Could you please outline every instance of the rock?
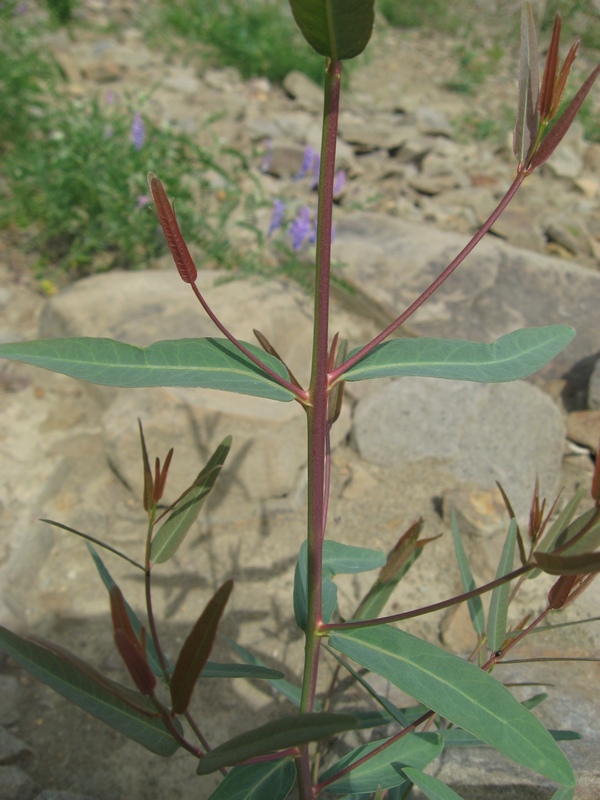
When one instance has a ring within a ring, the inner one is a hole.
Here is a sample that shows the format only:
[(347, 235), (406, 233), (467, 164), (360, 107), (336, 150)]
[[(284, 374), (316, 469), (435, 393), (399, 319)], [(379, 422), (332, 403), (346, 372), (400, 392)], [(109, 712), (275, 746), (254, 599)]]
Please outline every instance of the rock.
[(392, 115), (377, 115), (372, 118), (368, 119), (353, 113), (347, 112), (340, 115), (339, 126), (340, 135), (344, 141), (353, 145), (358, 152), (367, 152), (374, 149), (394, 150), (402, 147), (409, 138), (412, 132), (411, 128), (404, 125), (402, 121)]
[(457, 523), (461, 534), (476, 537), (490, 538), (506, 527), (507, 515), (507, 510), (498, 489), (484, 489), (474, 486), (463, 486), (444, 492), (442, 509), (443, 519), (451, 526), (452, 510), (456, 515)]
[(423, 194), (433, 196), (459, 187), (464, 184), (463, 178), (458, 175), (443, 175), (437, 176), (419, 175), (408, 179), (408, 184), (413, 188)]
[(94, 800), (90, 795), (85, 795), (68, 791), (44, 790), (36, 796), (35, 800)]
[(0, 766), (0, 797), (4, 800), (32, 800), (36, 792), (36, 785), (30, 777), (18, 767), (12, 766)]
[(576, 411), (568, 415), (567, 420), (567, 434), (568, 438), (577, 443), (589, 448), (593, 453), (597, 453), (598, 445), (600, 441), (600, 410), (585, 410), (583, 411)]
[(88, 80), (98, 83), (108, 83), (120, 80), (122, 76), (122, 69), (116, 62), (108, 58), (88, 63), (82, 66), (81, 71), (82, 75)]
[(283, 83), (283, 87), (287, 94), (295, 100), (302, 109), (312, 112), (322, 112), (323, 104), (322, 90), (303, 73), (296, 71), (292, 71), (285, 76)]
[(434, 136), (441, 136), (449, 138), (453, 138), (453, 130), (451, 125), (445, 115), (436, 109), (428, 107), (419, 107), (414, 110), (412, 114), (416, 122), (417, 129), (424, 134)]
[(590, 409), (600, 409), (600, 358), (596, 360), (596, 361), (588, 386), (588, 398), (587, 402)]
[(428, 458), (463, 482), (471, 482), (482, 489), (493, 490), (496, 480), (502, 484), (519, 518), (525, 519), (528, 514), (535, 480), (539, 476), (541, 494), (553, 497), (559, 488), (564, 432), (562, 416), (552, 401), (538, 389), (523, 382), (493, 385), (408, 377), (391, 383), (378, 392), (374, 391), (356, 405), (351, 436), (361, 458), (395, 469)]
[(29, 758), (33, 755), (33, 751), (23, 742), (9, 733), (5, 728), (0, 727), (0, 765), (14, 764), (20, 762)]
[(535, 221), (529, 208), (525, 206), (510, 205), (499, 219), (492, 227), (492, 233), (508, 241), (511, 245), (540, 253), (546, 252), (546, 240), (540, 227)]
[[(596, 321), (600, 300), (600, 273), (585, 269), (571, 262), (511, 247), (493, 237), (486, 237), (475, 250), (425, 305), (409, 319), (408, 326), (422, 336), (442, 336), (490, 341), (517, 328), (561, 323), (575, 326), (578, 334), (572, 343), (539, 373), (546, 378), (559, 377), (580, 360), (600, 351), (600, 329)], [(336, 224), (336, 237), (333, 248), (335, 257), (344, 263), (343, 277), (389, 315), (391, 320), (418, 297), (462, 249), (469, 237), (393, 219), (381, 214), (357, 213), (340, 216)]]
[(18, 705), (21, 694), (18, 680), (13, 675), (0, 674), (0, 725), (10, 725), (18, 721), (20, 714)]
[(575, 255), (581, 253), (591, 255), (591, 248), (589, 242), (590, 235), (583, 220), (574, 216), (563, 216), (550, 219), (545, 228), (545, 233), (549, 240), (558, 244), (570, 253)]

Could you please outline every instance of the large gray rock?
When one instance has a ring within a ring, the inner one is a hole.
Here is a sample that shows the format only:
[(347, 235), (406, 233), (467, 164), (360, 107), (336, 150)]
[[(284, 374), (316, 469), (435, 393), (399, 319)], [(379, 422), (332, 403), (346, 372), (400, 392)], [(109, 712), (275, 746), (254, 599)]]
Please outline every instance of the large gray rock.
[[(487, 236), (451, 277), (408, 322), (408, 326), (421, 335), (461, 338), (489, 341), (518, 328), (560, 323), (575, 326), (578, 336), (542, 373), (555, 378), (578, 361), (600, 350), (600, 326), (596, 323), (600, 303), (600, 273), (585, 269), (571, 262), (518, 249)], [(409, 224), (380, 214), (358, 213), (341, 217), (336, 224), (334, 257), (345, 263), (343, 277), (354, 284), (377, 306), (394, 318), (419, 296), (465, 246), (468, 236), (439, 231), (434, 228)]]
[(496, 480), (502, 484), (519, 516), (524, 517), (528, 512), (535, 479), (539, 476), (542, 494), (553, 496), (559, 487), (564, 431), (562, 416), (552, 400), (540, 390), (523, 382), (490, 385), (409, 377), (390, 383), (378, 392), (373, 392), (358, 403), (354, 416), (352, 436), (361, 457), (369, 461), (393, 468), (428, 459), (440, 464), (462, 482), (470, 482), (485, 489), (493, 488)]

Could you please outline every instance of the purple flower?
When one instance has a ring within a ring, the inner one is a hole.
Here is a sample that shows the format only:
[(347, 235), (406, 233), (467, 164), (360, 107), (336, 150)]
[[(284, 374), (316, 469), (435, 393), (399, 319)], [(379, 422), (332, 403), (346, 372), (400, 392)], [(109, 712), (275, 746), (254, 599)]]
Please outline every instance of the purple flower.
[(110, 90), (108, 90), (105, 95), (105, 101), (107, 105), (111, 105), (114, 104), (115, 100), (115, 95), (114, 91)]
[(267, 237), (271, 237), (275, 230), (281, 227), (284, 218), (285, 204), (281, 199), (275, 199), (273, 206), (271, 220), (267, 235)]
[(292, 247), (294, 251), (299, 251), (304, 243), (315, 235), (315, 228), (311, 216), (311, 210), (306, 206), (302, 206), (298, 212), (297, 216), (289, 228), (289, 234), (292, 240)]
[(319, 158), (317, 154), (309, 145), (305, 149), (302, 164), (299, 171), (296, 174), (293, 179), (295, 181), (299, 181), (312, 170), (315, 157)]
[(136, 209), (140, 210), (151, 203), (151, 197), (147, 195), (139, 195), (137, 198)]
[(145, 141), (145, 126), (142, 118), (140, 114), (136, 112), (131, 126), (130, 136), (133, 145), (136, 150), (140, 150), (143, 146)]

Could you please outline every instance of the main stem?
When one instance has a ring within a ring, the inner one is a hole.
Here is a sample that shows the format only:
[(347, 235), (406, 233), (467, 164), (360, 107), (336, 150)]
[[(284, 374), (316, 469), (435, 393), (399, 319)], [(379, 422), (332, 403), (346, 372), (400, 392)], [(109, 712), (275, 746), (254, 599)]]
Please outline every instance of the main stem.
[[(300, 712), (313, 711), (317, 683), (322, 617), (322, 564), (325, 523), (324, 507), (326, 490), (326, 475), (325, 462), (326, 452), (328, 395), (327, 388), (328, 337), (333, 190), (341, 76), (341, 63), (328, 60), (325, 74), (324, 107), (318, 199), (312, 368), (309, 390), (309, 403), (306, 408), (308, 433), (308, 519), (307, 523), (308, 583), (308, 604), (302, 696)], [(298, 772), (301, 800), (311, 800), (314, 796), (311, 779), (308, 746), (302, 747)]]

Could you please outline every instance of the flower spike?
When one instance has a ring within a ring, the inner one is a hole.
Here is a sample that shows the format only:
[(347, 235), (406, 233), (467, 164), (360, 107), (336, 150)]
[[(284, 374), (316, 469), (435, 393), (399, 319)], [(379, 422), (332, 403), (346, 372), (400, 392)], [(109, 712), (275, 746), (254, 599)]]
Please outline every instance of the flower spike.
[(169, 202), (162, 184), (155, 174), (149, 172), (148, 177), (148, 184), (155, 203), (159, 222), (178, 271), (183, 281), (187, 283), (195, 283), (197, 276), (197, 270), (180, 230), (173, 208)]

